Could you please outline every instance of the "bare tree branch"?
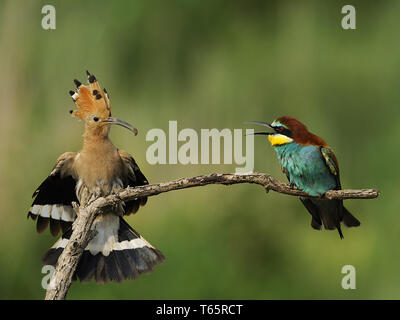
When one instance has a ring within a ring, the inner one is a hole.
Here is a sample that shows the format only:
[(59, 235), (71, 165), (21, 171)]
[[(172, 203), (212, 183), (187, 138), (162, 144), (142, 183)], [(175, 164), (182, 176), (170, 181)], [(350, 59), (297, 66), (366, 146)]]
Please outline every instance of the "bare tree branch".
[(73, 206), (77, 214), (77, 218), (74, 222), (72, 235), (66, 247), (63, 251), (58, 260), (56, 268), (46, 292), (45, 300), (64, 300), (72, 282), (73, 276), (82, 254), (85, 248), (93, 237), (96, 235), (97, 231), (90, 229), (96, 216), (102, 210), (93, 210), (90, 205), (85, 208), (79, 208), (77, 204), (74, 201)]
[[(71, 284), (74, 273), (84, 249), (92, 238), (95, 236), (94, 232), (91, 228), (93, 221), (98, 214), (106, 211), (123, 201), (128, 201), (139, 197), (152, 196), (171, 191), (176, 190), (212, 184), (232, 185), (233, 184), (248, 183), (257, 184), (263, 186), (268, 193), (269, 189), (279, 193), (295, 196), (311, 197), (306, 193), (285, 183), (280, 182), (268, 174), (260, 173), (250, 173), (246, 174), (215, 174), (205, 175), (189, 178), (183, 178), (163, 183), (141, 186), (133, 188), (126, 188), (117, 195), (110, 195), (106, 197), (101, 197), (93, 201), (83, 208), (78, 208), (77, 204), (73, 204), (78, 216), (73, 225), (73, 232), (67, 245), (59, 259), (50, 285), (46, 294), (46, 300), (60, 300), (65, 299)], [(312, 197), (317, 198), (330, 200), (335, 199), (371, 199), (379, 196), (380, 191), (373, 189), (365, 189), (355, 190), (350, 189), (346, 190), (332, 190), (328, 191), (321, 197)]]

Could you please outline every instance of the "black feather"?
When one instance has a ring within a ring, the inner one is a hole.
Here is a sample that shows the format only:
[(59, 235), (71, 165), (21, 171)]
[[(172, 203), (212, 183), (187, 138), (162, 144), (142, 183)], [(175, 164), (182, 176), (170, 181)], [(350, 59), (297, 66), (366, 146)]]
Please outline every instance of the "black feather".
[(100, 253), (98, 253), (98, 258), (96, 267), (94, 275), (95, 279), (95, 282), (100, 283), (105, 283), (105, 276), (103, 271), (105, 267), (105, 261), (104, 256)]
[(76, 196), (75, 189), (76, 181), (70, 176), (61, 177), (59, 171), (56, 174), (48, 176), (41, 184), (36, 190), (32, 197), (36, 197), (35, 198), (32, 205), (36, 204), (41, 205), (52, 204), (56, 204), (71, 205), (72, 202), (79, 202)]
[(65, 222), (67, 221), (60, 220), (60, 224), (61, 230), (63, 234), (66, 233), (71, 226), (71, 223), (69, 222)]
[(53, 219), (49, 219), (50, 221), (50, 231), (53, 237), (57, 236), (61, 229), (60, 221), (58, 220)]
[(93, 255), (88, 251), (84, 251), (83, 253), (80, 261), (77, 268), (76, 273), (79, 278), (81, 282), (88, 282), (93, 276), (96, 270), (96, 268), (99, 258), (101, 254)]
[(44, 218), (40, 216), (38, 216), (36, 227), (38, 233), (40, 233), (44, 232), (47, 227), (49, 223), (49, 218)]
[[(131, 174), (127, 176), (124, 182), (124, 188), (128, 187), (132, 187), (144, 185), (148, 185), (148, 180), (141, 171), (139, 167), (133, 157), (131, 157), (128, 159), (124, 158), (125, 165), (130, 167), (133, 171), (133, 175)], [(147, 202), (147, 197), (142, 197), (137, 199), (125, 202), (125, 215), (129, 215), (137, 212), (140, 206), (144, 206)]]
[(50, 265), (55, 266), (57, 262), (59, 257), (61, 254), (63, 250), (63, 248), (56, 248), (58, 249), (50, 248), (45, 254), (42, 259), (42, 263), (45, 265)]
[(339, 234), (340, 238), (343, 239), (343, 234), (341, 230), (341, 223), (343, 219), (343, 212), (344, 208), (341, 200), (327, 200), (299, 197), (305, 207), (312, 216), (311, 226), (315, 229), (320, 230), (323, 224), (325, 229), (330, 230), (337, 229)]
[(119, 282), (123, 281), (123, 275), (121, 270), (116, 258), (115, 257), (115, 252), (113, 251), (106, 257), (105, 258), (105, 271), (110, 281), (114, 281)]
[(116, 250), (112, 252), (112, 253), (121, 273), (121, 276), (122, 280), (125, 279), (133, 278), (133, 271), (132, 267), (129, 262), (125, 257), (124, 253), (122, 252), (125, 250)]
[(357, 219), (343, 206), (343, 223), (348, 227), (355, 227), (360, 226), (360, 221)]

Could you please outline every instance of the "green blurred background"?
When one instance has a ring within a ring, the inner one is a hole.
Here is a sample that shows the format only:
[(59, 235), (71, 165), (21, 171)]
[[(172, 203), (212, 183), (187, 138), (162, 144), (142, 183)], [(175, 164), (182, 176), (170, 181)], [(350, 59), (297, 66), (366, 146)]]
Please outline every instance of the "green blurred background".
[[(235, 3), (229, 0), (177, 1), (2, 1), (0, 5), (0, 194), (0, 299), (43, 299), (45, 292), (41, 286), (41, 256), (55, 240), (48, 232), (39, 236), (32, 221), (26, 219), (33, 191), (49, 173), (58, 156), (65, 151), (79, 151), (83, 125), (67, 113), (74, 106), (67, 91), (74, 89), (73, 78), (85, 80), (85, 69), (94, 73), (110, 94), (114, 115), (136, 125), (140, 129), (137, 137), (120, 128), (112, 129), (112, 139), (117, 146), (133, 154), (149, 181), (153, 183), (214, 172), (234, 172), (236, 165), (148, 165), (144, 152), (151, 143), (145, 141), (146, 132), (154, 127), (168, 130), (168, 120), (178, 120), (178, 128), (250, 128), (242, 122), (249, 120), (271, 121), (279, 116), (289, 114), (298, 118), (333, 147), (340, 161), (343, 188), (379, 188), (383, 194), (376, 200), (346, 200), (345, 205), (363, 223), (359, 229), (344, 229), (345, 240), (340, 241), (337, 232), (313, 230), (310, 226), (310, 216), (297, 198), (270, 192), (267, 196), (261, 187), (252, 185), (210, 186), (167, 193), (149, 199), (148, 204), (128, 220), (145, 238), (164, 253), (167, 262), (137, 280), (103, 285), (74, 283), (69, 293), (69, 299), (343, 299), (400, 299), (399, 205), (400, 179), (398, 168), (400, 127), (400, 47), (398, 38), (400, 1), (351, 1), (357, 12), (357, 30), (343, 30), (341, 9), (348, 1), (259, 1)], [(255, 171), (266, 172), (285, 181), (274, 152), (261, 137), (255, 139)], [(357, 290), (341, 289), (341, 268), (349, 263), (357, 269)], [(56, 30), (43, 30), (41, 9), (46, 3), (56, 6)]]

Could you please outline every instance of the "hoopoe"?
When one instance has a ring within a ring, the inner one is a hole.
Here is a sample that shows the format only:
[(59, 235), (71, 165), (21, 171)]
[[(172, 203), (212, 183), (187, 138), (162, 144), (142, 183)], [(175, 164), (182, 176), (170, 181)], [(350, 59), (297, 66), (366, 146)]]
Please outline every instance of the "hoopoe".
[[(78, 90), (69, 92), (78, 109), (69, 112), (85, 122), (85, 130), (83, 136), (83, 146), (81, 152), (66, 152), (59, 157), (53, 170), (33, 194), (34, 200), (28, 214), (33, 220), (37, 220), (36, 228), (38, 233), (42, 233), (50, 224), (50, 233), (55, 237), (62, 229), (62, 236), (47, 252), (42, 259), (44, 264), (55, 266), (72, 233), (72, 227), (76, 214), (72, 206), (72, 202), (76, 202), (83, 206), (98, 197), (116, 193), (123, 188), (149, 184), (132, 156), (114, 146), (109, 137), (110, 126), (114, 124), (127, 128), (137, 134), (137, 129), (127, 122), (111, 117), (110, 99), (106, 90), (101, 88), (95, 76), (86, 71), (88, 78), (88, 86), (83, 85), (77, 80), (73, 80)], [(138, 212), (139, 207), (146, 204), (148, 198), (142, 197), (128, 202), (97, 216), (91, 228), (97, 230), (97, 234), (89, 243), (85, 249), (77, 268), (74, 279), (78, 278), (82, 281), (88, 281), (93, 278), (95, 282), (104, 283), (111, 281), (120, 282), (124, 280), (137, 278), (141, 273), (152, 271), (153, 267), (164, 261), (164, 256), (160, 251), (152, 246), (143, 238), (123, 219), (123, 215), (127, 215)]]

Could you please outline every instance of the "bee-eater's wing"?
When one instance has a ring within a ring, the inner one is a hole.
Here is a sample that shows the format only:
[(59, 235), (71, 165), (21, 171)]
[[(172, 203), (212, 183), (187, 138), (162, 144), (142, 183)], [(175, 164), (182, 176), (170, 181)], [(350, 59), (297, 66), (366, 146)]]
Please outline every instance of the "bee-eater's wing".
[(337, 159), (331, 148), (326, 146), (324, 146), (320, 148), (320, 150), (322, 155), (328, 168), (332, 175), (334, 175), (336, 179), (337, 189), (340, 190), (341, 186), (339, 174), (339, 168), (338, 164)]
[[(330, 171), (336, 178), (337, 189), (340, 190), (341, 186), (339, 174), (339, 168), (337, 159), (333, 152), (331, 148), (326, 146), (320, 148), (321, 152), (326, 164)], [(360, 221), (351, 214), (343, 205), (343, 200), (332, 200), (333, 203), (334, 201), (337, 205), (340, 220), (348, 227), (360, 226)]]
[(36, 190), (33, 195), (34, 200), (29, 210), (28, 216), (37, 221), (37, 232), (40, 233), (44, 231), (50, 222), (50, 231), (53, 236), (57, 236), (60, 230), (65, 232), (76, 218), (76, 214), (71, 203), (75, 202), (79, 203), (75, 191), (76, 181), (73, 177), (75, 177), (72, 166), (77, 153), (71, 152), (66, 152), (59, 157), (54, 168), (50, 174), (41, 184)]
[[(123, 161), (124, 167), (124, 175), (122, 179), (124, 183), (124, 188), (145, 185), (149, 184), (148, 181), (140, 169), (132, 156), (126, 152), (122, 150), (118, 150), (120, 156)], [(126, 202), (125, 203), (125, 215), (128, 215), (132, 213), (136, 213), (140, 206), (144, 206), (147, 201), (147, 197), (143, 197), (138, 199)]]

